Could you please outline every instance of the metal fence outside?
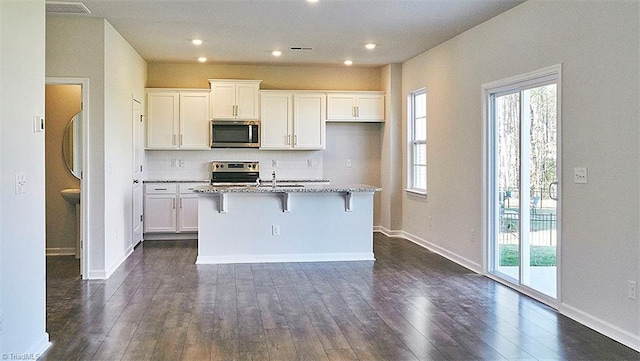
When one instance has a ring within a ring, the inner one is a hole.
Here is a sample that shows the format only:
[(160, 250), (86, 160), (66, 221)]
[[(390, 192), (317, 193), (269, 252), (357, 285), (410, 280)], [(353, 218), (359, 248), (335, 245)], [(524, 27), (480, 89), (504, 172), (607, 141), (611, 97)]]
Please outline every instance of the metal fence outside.
[[(557, 217), (555, 213), (532, 213), (530, 216), (530, 244), (538, 246), (556, 246), (557, 242)], [(517, 244), (519, 240), (519, 217), (518, 213), (504, 213), (500, 215), (500, 221), (499, 244)]]

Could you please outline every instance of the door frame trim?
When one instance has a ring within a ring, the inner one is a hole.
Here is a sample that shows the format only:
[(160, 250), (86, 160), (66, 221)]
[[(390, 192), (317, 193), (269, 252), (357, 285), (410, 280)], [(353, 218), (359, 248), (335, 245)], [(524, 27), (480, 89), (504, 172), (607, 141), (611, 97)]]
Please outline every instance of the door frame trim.
[[(562, 287), (561, 283), (562, 267), (561, 256), (562, 232), (562, 168), (562, 63), (533, 71), (482, 84), (481, 89), (482, 115), (482, 212), (481, 218), (482, 226), (482, 272), (485, 276), (514, 289), (557, 310), (562, 303)], [(495, 227), (491, 224), (492, 202), (495, 186), (492, 171), (494, 166), (490, 152), (495, 148), (492, 125), (490, 121), (490, 99), (489, 95), (499, 89), (500, 92), (524, 86), (530, 83), (535, 83), (554, 76), (557, 86), (557, 148), (556, 161), (558, 186), (557, 187), (557, 234), (556, 257), (557, 261), (556, 276), (556, 299), (552, 298), (524, 285), (510, 283), (496, 276), (490, 272), (491, 263), (490, 240)]]
[(82, 279), (88, 279), (91, 261), (90, 256), (91, 239), (90, 224), (88, 221), (91, 207), (91, 189), (89, 161), (89, 151), (90, 147), (89, 138), (91, 124), (90, 119), (89, 87), (90, 83), (89, 78), (73, 77), (45, 77), (45, 85), (80, 85), (81, 89), (83, 120), (82, 135), (83, 148), (82, 146), (82, 171), (80, 181), (80, 196), (82, 200), (80, 223), (81, 228), (80, 233), (82, 245), (81, 260), (81, 267)]

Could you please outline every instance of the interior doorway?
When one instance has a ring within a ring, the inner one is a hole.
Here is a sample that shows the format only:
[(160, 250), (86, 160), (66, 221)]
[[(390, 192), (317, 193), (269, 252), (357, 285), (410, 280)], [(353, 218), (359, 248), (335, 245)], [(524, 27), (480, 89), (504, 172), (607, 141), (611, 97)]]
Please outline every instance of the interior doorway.
[(559, 66), (541, 71), (485, 85), (487, 165), (486, 172), (486, 228), (487, 272), (505, 282), (551, 303), (558, 298), (559, 240), (559, 159), (560, 130), (559, 123)]
[(87, 279), (89, 266), (88, 249), (89, 243), (87, 222), (89, 205), (88, 164), (87, 154), (88, 144), (88, 78), (51, 78), (47, 77), (45, 83), (45, 120), (46, 124), (45, 135), (46, 219), (47, 226), (46, 235), (46, 248), (47, 256), (75, 256), (78, 260), (78, 273), (83, 279)]

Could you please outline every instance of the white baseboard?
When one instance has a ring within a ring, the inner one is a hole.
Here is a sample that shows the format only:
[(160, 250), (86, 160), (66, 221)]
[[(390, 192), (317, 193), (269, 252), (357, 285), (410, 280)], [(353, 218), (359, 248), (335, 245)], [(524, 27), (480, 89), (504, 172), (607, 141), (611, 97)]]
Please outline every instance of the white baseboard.
[(27, 350), (25, 352), (17, 354), (2, 354), (2, 360), (6, 359), (8, 360), (12, 359), (19, 360), (35, 360), (39, 358), (52, 344), (49, 340), (49, 334), (45, 332), (44, 335)]
[(62, 247), (60, 248), (46, 248), (46, 256), (71, 256), (71, 255), (75, 256), (75, 251), (76, 251), (75, 247)]
[[(563, 315), (568, 317), (612, 339), (637, 351), (640, 351), (640, 336), (631, 333), (618, 327), (567, 304), (561, 303), (558, 312)], [(397, 237), (405, 239), (423, 247), (479, 274), (483, 274), (481, 265), (459, 256), (443, 248), (404, 231), (395, 231), (389, 230), (381, 226), (374, 226), (374, 232), (379, 232), (389, 237)]]
[(396, 237), (403, 238), (420, 246), (444, 257), (474, 272), (478, 273), (482, 273), (482, 266), (479, 264), (449, 251), (439, 246), (412, 234), (404, 231), (395, 231), (389, 230), (381, 226), (374, 226), (374, 232), (379, 232), (389, 237)]
[(222, 264), (245, 263), (273, 263), (296, 262), (319, 262), (342, 261), (361, 261), (366, 260), (371, 261), (375, 260), (373, 253), (327, 253), (325, 254), (300, 254), (256, 255), (221, 256), (198, 256), (196, 264)]
[(106, 278), (109, 278), (125, 260), (132, 254), (134, 249), (133, 245), (132, 245), (127, 248), (127, 249), (122, 257), (109, 268), (106, 272)]
[(640, 351), (640, 338), (639, 336), (629, 332), (580, 310), (570, 305), (563, 303), (561, 303), (558, 311), (562, 314), (606, 336), (631, 348), (637, 351)]

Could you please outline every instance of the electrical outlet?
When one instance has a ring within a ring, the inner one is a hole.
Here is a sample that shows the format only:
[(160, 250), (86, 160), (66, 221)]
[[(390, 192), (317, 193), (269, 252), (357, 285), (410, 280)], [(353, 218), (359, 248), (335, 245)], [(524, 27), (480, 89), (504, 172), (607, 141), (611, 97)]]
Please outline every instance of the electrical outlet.
[(634, 281), (629, 280), (628, 283), (627, 292), (628, 290), (628, 298), (631, 299), (635, 300), (636, 298), (637, 293), (636, 286), (636, 282)]
[(173, 168), (177, 167), (176, 166), (176, 159), (171, 159), (170, 167), (171, 166)]
[(185, 164), (185, 161), (181, 159), (182, 160), (178, 160), (178, 163), (180, 168), (184, 168)]
[(470, 238), (471, 242), (473, 242), (475, 241), (475, 231), (476, 230), (472, 229), (470, 231), (471, 240)]
[(278, 160), (276, 159), (272, 159), (271, 164), (272, 168), (278, 168)]
[(434, 217), (430, 216), (428, 218), (428, 227), (432, 227), (433, 222), (433, 218)]
[(21, 194), (26, 193), (26, 178), (25, 173), (21, 172), (15, 175), (15, 193), (17, 194)]
[(347, 168), (351, 168), (352, 166), (352, 161), (350, 159), (346, 159), (345, 165)]
[(307, 159), (307, 166), (308, 168), (312, 168), (313, 166), (313, 161), (311, 159)]
[(280, 234), (280, 226), (278, 225), (272, 225), (272, 235), (275, 236), (279, 236)]

